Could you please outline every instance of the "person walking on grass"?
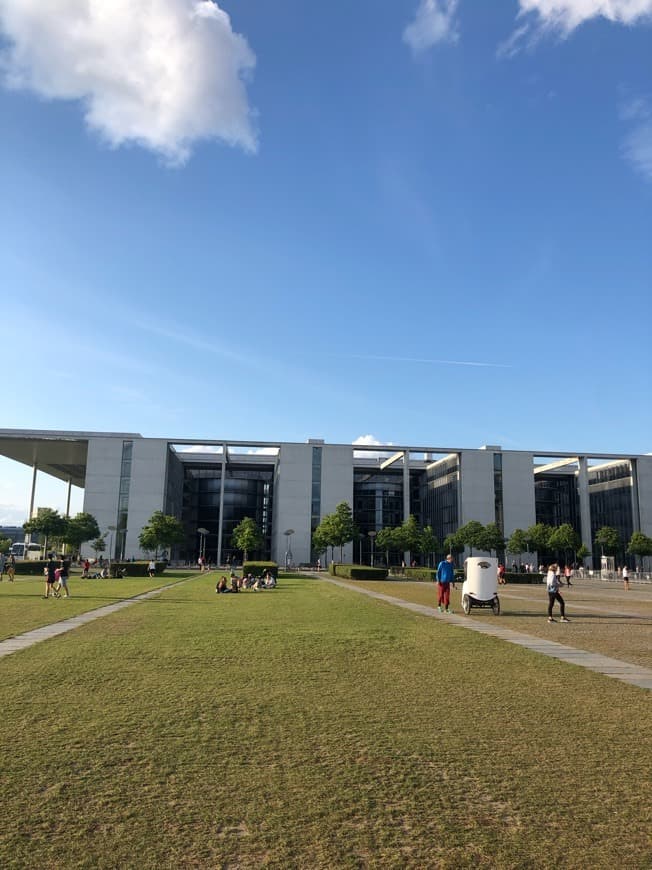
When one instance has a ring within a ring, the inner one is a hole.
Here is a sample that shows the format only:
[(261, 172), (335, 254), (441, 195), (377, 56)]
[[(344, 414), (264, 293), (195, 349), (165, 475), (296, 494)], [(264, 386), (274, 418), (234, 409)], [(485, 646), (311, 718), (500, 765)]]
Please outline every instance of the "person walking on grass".
[(10, 554), (7, 560), (6, 565), (6, 571), (8, 575), (8, 582), (14, 582), (16, 562), (14, 554)]
[(559, 591), (561, 584), (558, 565), (555, 562), (548, 567), (546, 582), (549, 602), (548, 605), (548, 622), (552, 623), (556, 621), (553, 617), (553, 609), (555, 601), (559, 602), (561, 615), (560, 621), (566, 623), (570, 622), (565, 615), (565, 602)]
[(455, 589), (454, 575), (453, 556), (449, 553), (445, 559), (440, 562), (437, 569), (438, 597), (438, 612), (452, 613), (450, 606), (450, 588), (452, 584)]
[(68, 581), (71, 561), (64, 556), (61, 557), (60, 569), (58, 589), (59, 593), (63, 589), (65, 598), (69, 598), (70, 596), (68, 585)]
[(622, 569), (622, 576), (623, 584), (625, 591), (629, 591), (629, 573), (626, 564)]

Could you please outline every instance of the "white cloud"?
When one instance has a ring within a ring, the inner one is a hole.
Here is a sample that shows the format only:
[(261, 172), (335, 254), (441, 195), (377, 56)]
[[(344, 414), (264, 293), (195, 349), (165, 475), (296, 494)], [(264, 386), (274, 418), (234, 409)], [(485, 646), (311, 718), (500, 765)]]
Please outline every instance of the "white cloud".
[(458, 36), (455, 15), (459, 0), (420, 0), (414, 19), (411, 23), (407, 25), (403, 33), (403, 39), (410, 47), (415, 55), (423, 53), (436, 44), (443, 42), (457, 42)]
[(523, 21), (514, 31), (509, 38), (498, 47), (497, 53), (498, 57), (511, 57), (523, 48), (532, 47), (545, 32), (554, 32), (566, 37), (585, 22), (598, 17), (603, 17), (612, 22), (630, 26), (652, 17), (652, 0), (519, 0), (519, 9), (518, 18)]
[(627, 136), (623, 145), (623, 152), (626, 158), (634, 167), (638, 171), (645, 176), (648, 180), (652, 181), (652, 121), (648, 121), (640, 124)]
[(255, 57), (244, 38), (232, 30), (229, 16), (211, 0), (25, 0), (0, 0), (0, 31), (9, 42), (0, 56), (6, 86), (30, 90), (45, 98), (83, 101), (87, 125), (113, 146), (134, 143), (158, 153), (170, 164), (183, 164), (190, 155), (194, 142), (217, 139), (253, 151), (257, 145), (244, 79), (255, 65)]
[(519, 0), (520, 15), (531, 13), (537, 16), (540, 24), (546, 28), (557, 30), (567, 34), (585, 22), (596, 17), (603, 17), (613, 22), (624, 24), (633, 24), (646, 17), (652, 16), (652, 0)]
[(358, 436), (352, 443), (355, 447), (357, 445), (387, 447), (389, 450), (381, 451), (374, 451), (366, 450), (354, 451), (354, 458), (378, 459), (382, 458), (386, 458), (391, 451), (392, 441), (384, 444), (371, 434)]

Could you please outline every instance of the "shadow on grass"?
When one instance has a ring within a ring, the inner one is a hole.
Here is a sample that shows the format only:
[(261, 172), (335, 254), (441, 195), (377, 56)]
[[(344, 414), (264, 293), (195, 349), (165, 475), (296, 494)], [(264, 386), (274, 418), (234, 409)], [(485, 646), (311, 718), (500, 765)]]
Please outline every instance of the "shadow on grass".
[[(567, 609), (567, 616), (575, 621), (586, 621), (593, 620), (608, 621), (611, 623), (640, 623), (645, 625), (652, 624), (652, 618), (643, 616), (616, 614), (600, 613), (600, 614), (581, 611), (573, 611), (572, 606)], [(536, 612), (528, 611), (511, 611), (502, 611), (498, 619), (513, 617), (516, 618), (529, 618), (540, 619), (547, 616), (547, 611)], [(556, 611), (553, 615), (557, 618), (559, 613)]]

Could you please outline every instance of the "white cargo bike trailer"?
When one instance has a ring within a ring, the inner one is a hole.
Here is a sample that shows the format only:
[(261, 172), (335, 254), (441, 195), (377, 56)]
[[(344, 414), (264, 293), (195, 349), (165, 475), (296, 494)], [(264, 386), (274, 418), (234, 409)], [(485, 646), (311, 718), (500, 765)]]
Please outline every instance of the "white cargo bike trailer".
[(464, 613), (468, 615), (473, 607), (480, 608), (491, 608), (495, 615), (500, 615), (500, 603), (498, 595), (498, 562), (496, 558), (470, 557), (465, 560), (464, 565), (465, 578), (462, 587), (462, 606)]

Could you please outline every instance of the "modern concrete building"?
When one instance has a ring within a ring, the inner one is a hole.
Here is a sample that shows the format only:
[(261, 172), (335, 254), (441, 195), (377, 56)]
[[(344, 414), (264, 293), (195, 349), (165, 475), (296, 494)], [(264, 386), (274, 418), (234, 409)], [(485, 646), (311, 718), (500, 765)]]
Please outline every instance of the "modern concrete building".
[(315, 562), (316, 554), (311, 552), (311, 534), (322, 518), (344, 500), (351, 505), (361, 536), (345, 548), (344, 559), (370, 563), (374, 533), (387, 526), (397, 526), (412, 513), (421, 525), (431, 525), (440, 541), (470, 520), (497, 523), (507, 538), (517, 528), (525, 529), (539, 521), (551, 524), (571, 523), (596, 559), (593, 536), (604, 525), (616, 527), (625, 543), (638, 530), (652, 537), (652, 455), (605, 455), (502, 450), (498, 445), (476, 449), (428, 446), (376, 446), (329, 444), (317, 439), (303, 443), (147, 438), (135, 433), (113, 433), (0, 430), (0, 454), (33, 468), (30, 515), (33, 508), (37, 473), (48, 474), (84, 489), (84, 510), (94, 515), (108, 536), (112, 558), (141, 556), (137, 537), (156, 509), (180, 518), (186, 529), (186, 541), (173, 556), (195, 561), (205, 528), (205, 556), (222, 563), (235, 554), (230, 534), (243, 517), (253, 517), (264, 534), (264, 547), (259, 555), (283, 563), (290, 548), (295, 564)]

